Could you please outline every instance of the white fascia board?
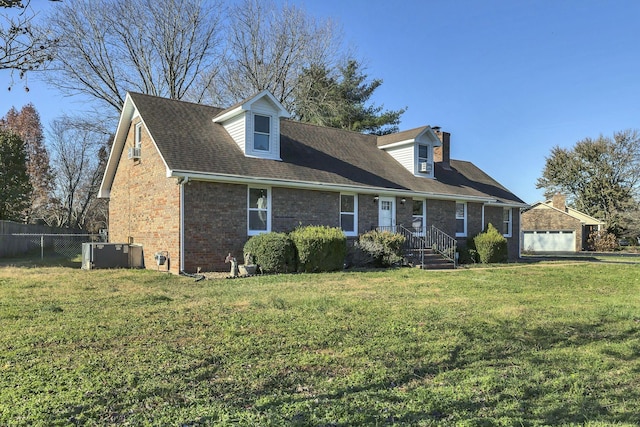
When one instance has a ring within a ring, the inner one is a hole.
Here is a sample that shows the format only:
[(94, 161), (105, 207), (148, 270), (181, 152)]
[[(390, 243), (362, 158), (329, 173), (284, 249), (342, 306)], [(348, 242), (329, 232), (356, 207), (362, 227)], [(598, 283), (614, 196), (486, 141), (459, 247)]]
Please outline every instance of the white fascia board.
[(415, 139), (410, 139), (402, 141), (401, 141), (377, 147), (380, 149), (386, 149), (393, 148), (405, 145), (409, 145), (415, 143)]
[(136, 112), (136, 109), (129, 94), (127, 93), (120, 116), (116, 132), (103, 177), (97, 197), (100, 198), (109, 198), (110, 191), (119, 161), (123, 151), (124, 145), (131, 120)]
[(242, 104), (234, 109), (229, 111), (224, 114), (220, 116), (214, 117), (213, 120), (214, 123), (222, 123), (240, 114), (245, 110)]
[(370, 187), (350, 185), (331, 184), (319, 182), (293, 181), (283, 179), (217, 174), (211, 174), (180, 170), (171, 170), (167, 169), (167, 178), (188, 178), (191, 180), (220, 182), (240, 184), (258, 184), (292, 188), (297, 188), (313, 190), (325, 190), (341, 192), (350, 192), (366, 194), (376, 194), (382, 196), (398, 196), (422, 198), (442, 200), (451, 200), (488, 203), (497, 201), (493, 198), (476, 196), (468, 196), (438, 193), (424, 192), (418, 192), (410, 190), (392, 189), (381, 187)]
[(484, 204), (487, 206), (502, 207), (527, 209), (531, 207), (531, 206), (525, 203), (509, 203), (497, 201), (493, 202), (489, 202)]
[[(132, 119), (139, 116), (138, 110), (128, 93), (127, 93), (125, 101), (108, 161), (100, 188), (97, 197), (100, 198), (110, 198), (110, 191), (118, 165), (123, 154), (128, 132)], [(162, 161), (166, 169), (169, 170), (168, 165), (157, 145), (142, 116), (140, 116), (141, 122), (145, 128), (155, 149), (159, 154)]]

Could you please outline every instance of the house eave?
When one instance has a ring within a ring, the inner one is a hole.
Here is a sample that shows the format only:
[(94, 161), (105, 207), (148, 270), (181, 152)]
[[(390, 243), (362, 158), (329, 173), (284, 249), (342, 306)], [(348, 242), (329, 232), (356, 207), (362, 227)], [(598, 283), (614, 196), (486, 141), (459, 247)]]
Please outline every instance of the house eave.
[(497, 199), (488, 197), (428, 192), (419, 192), (414, 190), (394, 189), (383, 187), (376, 187), (305, 181), (294, 181), (283, 179), (208, 173), (182, 170), (167, 170), (167, 178), (187, 178), (190, 180), (244, 184), (255, 184), (314, 190), (363, 193), (362, 194), (390, 195), (409, 197), (425, 198), (441, 200), (466, 201), (484, 203), (496, 203)]

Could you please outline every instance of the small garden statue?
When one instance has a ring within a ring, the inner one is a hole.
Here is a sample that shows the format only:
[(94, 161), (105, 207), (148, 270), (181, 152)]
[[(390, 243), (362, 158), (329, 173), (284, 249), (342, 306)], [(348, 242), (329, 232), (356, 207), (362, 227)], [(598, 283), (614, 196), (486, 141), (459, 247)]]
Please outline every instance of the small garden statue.
[(231, 255), (231, 253), (229, 253), (227, 257), (225, 259), (225, 263), (230, 263), (231, 267), (230, 271), (231, 277), (238, 277), (239, 272), (238, 271), (238, 264), (236, 258)]

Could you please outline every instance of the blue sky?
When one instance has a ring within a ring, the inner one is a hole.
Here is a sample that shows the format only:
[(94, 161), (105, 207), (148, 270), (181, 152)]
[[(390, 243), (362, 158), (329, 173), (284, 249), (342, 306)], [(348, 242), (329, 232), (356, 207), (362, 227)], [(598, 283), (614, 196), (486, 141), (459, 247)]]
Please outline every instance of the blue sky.
[[(317, 18), (333, 18), (343, 28), (345, 42), (365, 64), (370, 77), (383, 79), (383, 85), (374, 93), (373, 102), (388, 109), (408, 108), (401, 121), (401, 130), (435, 124), (451, 134), (452, 157), (473, 162), (529, 204), (542, 199), (542, 192), (534, 187), (553, 146), (570, 147), (585, 137), (610, 136), (616, 131), (640, 127), (640, 2), (635, 0), (540, 0), (426, 1), (336, 0), (288, 0)], [(32, 101), (45, 124), (63, 112), (74, 113), (82, 110), (82, 104), (64, 97), (31, 78), (29, 93), (25, 93), (19, 80), (11, 92), (6, 92), (10, 73), (0, 70), (0, 115), (4, 115), (12, 105), (18, 108)], [(33, 0), (33, 5), (43, 0)]]

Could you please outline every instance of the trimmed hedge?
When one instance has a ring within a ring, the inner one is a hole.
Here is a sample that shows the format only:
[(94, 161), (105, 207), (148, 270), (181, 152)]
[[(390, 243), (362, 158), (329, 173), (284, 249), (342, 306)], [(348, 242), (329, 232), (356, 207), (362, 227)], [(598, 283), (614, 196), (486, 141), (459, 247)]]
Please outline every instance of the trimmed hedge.
[(507, 239), (490, 223), (489, 223), (485, 232), (478, 234), (473, 240), (480, 262), (484, 264), (487, 263), (493, 263), (506, 262), (508, 258)]
[(389, 267), (403, 261), (403, 246), (406, 240), (404, 236), (386, 231), (382, 231), (372, 230), (361, 235), (357, 244), (358, 248), (371, 257), (376, 267)]
[(346, 237), (340, 228), (334, 228), (323, 226), (304, 226), (296, 229), (290, 233), (291, 240), (293, 241), (298, 255), (298, 271), (303, 272), (319, 272), (334, 271), (343, 269), (346, 255)]
[(290, 273), (296, 271), (296, 251), (293, 242), (288, 235), (284, 233), (271, 232), (253, 236), (245, 243), (243, 251), (245, 255), (250, 253), (254, 259), (254, 263), (260, 267), (264, 273)]

